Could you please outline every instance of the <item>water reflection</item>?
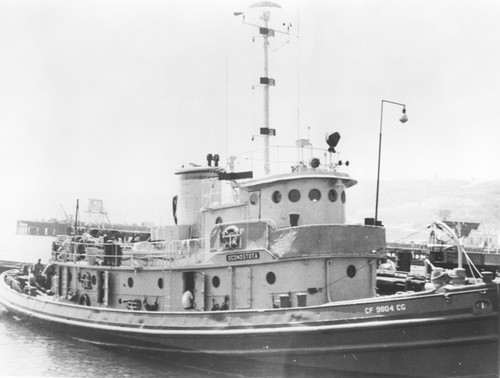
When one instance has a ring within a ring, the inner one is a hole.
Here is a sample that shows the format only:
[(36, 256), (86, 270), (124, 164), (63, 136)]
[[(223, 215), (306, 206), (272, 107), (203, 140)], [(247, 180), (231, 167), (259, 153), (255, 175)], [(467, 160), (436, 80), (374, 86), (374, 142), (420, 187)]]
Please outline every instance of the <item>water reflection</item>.
[(177, 377), (205, 377), (209, 376), (246, 377), (326, 377), (345, 378), (362, 377), (358, 374), (328, 371), (312, 368), (302, 368), (274, 363), (267, 364), (241, 359), (233, 359), (196, 356), (182, 357), (156, 356), (133, 351), (129, 352), (110, 348), (106, 348), (72, 338), (62, 333), (25, 320), (17, 319), (0, 307), (0, 353), (3, 357), (1, 375), (12, 376), (79, 377), (156, 377), (160, 376)]

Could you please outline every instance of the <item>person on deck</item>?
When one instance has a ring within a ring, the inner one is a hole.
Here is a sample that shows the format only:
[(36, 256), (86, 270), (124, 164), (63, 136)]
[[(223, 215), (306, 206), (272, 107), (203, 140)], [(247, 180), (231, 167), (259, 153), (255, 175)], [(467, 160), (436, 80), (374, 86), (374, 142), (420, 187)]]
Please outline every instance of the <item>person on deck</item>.
[(32, 268), (28, 276), (28, 285), (25, 290), (29, 294), (35, 296), (37, 295), (37, 290), (41, 291), (41, 292), (45, 293), (45, 289), (38, 283), (38, 277), (42, 277), (41, 273), (37, 275), (37, 274), (34, 269), (35, 268)]
[(46, 279), (45, 284), (44, 286), (46, 290), (50, 290), (53, 289), (52, 286), (52, 279), (56, 274), (56, 267), (58, 267), (54, 264), (50, 264), (45, 267), (45, 268), (42, 274)]
[(42, 263), (41, 264), (41, 259), (38, 259), (38, 262), (34, 265), (34, 269), (35, 275), (39, 275), (43, 273), (44, 267)]
[(194, 307), (194, 298), (192, 293), (190, 290), (186, 290), (183, 295), (182, 298), (182, 305), (184, 309), (193, 309)]

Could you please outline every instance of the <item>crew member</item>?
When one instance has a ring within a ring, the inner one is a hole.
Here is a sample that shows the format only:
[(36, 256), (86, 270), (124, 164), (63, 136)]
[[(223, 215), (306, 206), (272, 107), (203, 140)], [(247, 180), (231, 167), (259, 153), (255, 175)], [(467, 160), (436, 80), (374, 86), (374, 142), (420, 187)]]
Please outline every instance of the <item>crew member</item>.
[(182, 305), (184, 309), (193, 309), (194, 298), (192, 293), (188, 290), (186, 290), (183, 295), (182, 298)]
[(43, 272), (44, 268), (43, 264), (41, 263), (41, 259), (38, 259), (38, 261), (34, 266), (34, 272), (36, 276), (39, 275)]

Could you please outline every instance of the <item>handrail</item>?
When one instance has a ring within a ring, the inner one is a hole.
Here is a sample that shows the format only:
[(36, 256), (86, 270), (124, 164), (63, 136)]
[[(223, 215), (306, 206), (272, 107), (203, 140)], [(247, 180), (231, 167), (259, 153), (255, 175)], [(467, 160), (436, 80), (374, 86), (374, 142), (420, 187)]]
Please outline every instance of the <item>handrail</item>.
[[(301, 171), (321, 170), (330, 172), (334, 172), (342, 164), (337, 157), (338, 155), (327, 150), (313, 147), (310, 145), (304, 146), (277, 145), (269, 148), (271, 155), (270, 163), (273, 174)], [(262, 149), (256, 149), (235, 156), (231, 163), (229, 169), (238, 171), (248, 169), (257, 172), (261, 169), (262, 163)], [(312, 160), (317, 159), (319, 166), (312, 166)]]
[(208, 237), (203, 239), (186, 239), (167, 241), (127, 243), (103, 242), (83, 242), (67, 240), (63, 242), (57, 250), (52, 251), (52, 259), (56, 261), (65, 262), (75, 262), (85, 261), (91, 265), (107, 265), (110, 261), (115, 263), (109, 265), (121, 265), (122, 260), (133, 260), (137, 258), (150, 260), (157, 259), (174, 260), (178, 258), (190, 257), (202, 253), (208, 252), (207, 244), (209, 241)]

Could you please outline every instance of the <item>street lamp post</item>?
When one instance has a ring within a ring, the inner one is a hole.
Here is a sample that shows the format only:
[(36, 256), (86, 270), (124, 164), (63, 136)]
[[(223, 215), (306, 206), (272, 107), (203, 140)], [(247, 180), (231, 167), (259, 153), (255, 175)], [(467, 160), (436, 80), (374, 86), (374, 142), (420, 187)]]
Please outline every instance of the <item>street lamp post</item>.
[(408, 119), (406, 112), (406, 105), (404, 104), (386, 100), (381, 100), (381, 110), (380, 125), (379, 138), (378, 161), (377, 181), (376, 188), (376, 199), (374, 224), (377, 225), (378, 221), (378, 205), (379, 193), (380, 175), (381, 155), (382, 133), (383, 117), (383, 113), (384, 103), (388, 103), (401, 106), (403, 107), (402, 113), (403, 113), (400, 119), (400, 123), (405, 123)]

